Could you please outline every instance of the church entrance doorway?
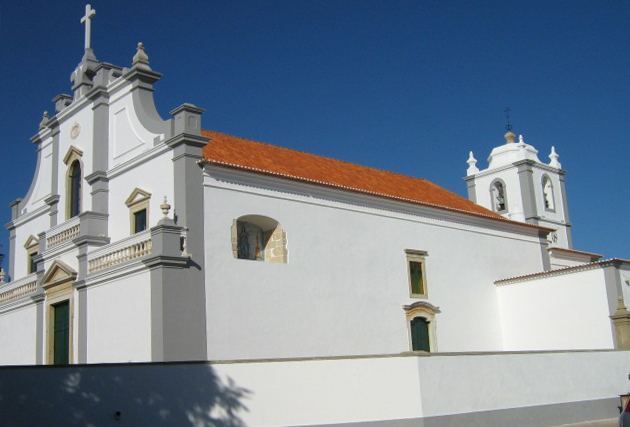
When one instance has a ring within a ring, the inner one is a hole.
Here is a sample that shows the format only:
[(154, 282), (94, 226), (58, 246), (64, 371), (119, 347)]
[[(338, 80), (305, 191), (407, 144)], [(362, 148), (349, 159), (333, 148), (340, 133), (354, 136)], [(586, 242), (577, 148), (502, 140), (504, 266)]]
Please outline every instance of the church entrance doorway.
[(52, 305), (53, 317), (53, 364), (58, 365), (63, 365), (68, 364), (69, 360), (69, 301), (67, 300), (62, 302)]

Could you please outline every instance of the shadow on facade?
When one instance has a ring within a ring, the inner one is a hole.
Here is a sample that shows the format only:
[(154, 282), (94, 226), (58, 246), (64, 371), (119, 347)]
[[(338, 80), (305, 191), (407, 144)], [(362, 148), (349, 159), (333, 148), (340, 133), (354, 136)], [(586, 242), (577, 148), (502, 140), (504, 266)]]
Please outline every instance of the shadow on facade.
[(75, 367), (9, 367), (0, 369), (0, 403), (1, 425), (6, 426), (151, 426), (240, 427), (246, 425), (238, 414), (248, 410), (244, 402), (252, 392), (237, 385), (229, 377), (223, 382), (211, 365), (202, 362), (198, 363), (166, 364), (87, 365)]

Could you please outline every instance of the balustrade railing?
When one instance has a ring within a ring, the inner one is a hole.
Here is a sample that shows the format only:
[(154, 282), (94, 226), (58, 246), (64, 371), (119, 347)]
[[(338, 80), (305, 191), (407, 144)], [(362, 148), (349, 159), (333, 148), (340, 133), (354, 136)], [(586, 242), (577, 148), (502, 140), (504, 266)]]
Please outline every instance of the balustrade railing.
[(54, 227), (46, 233), (46, 249), (51, 249), (73, 239), (79, 236), (80, 228), (80, 222), (79, 217), (75, 217), (55, 227)]
[(36, 292), (37, 286), (37, 277), (35, 273), (4, 285), (0, 285), (0, 304), (8, 302)]
[(150, 231), (146, 231), (122, 240), (110, 245), (104, 246), (88, 254), (88, 273), (93, 273), (107, 269), (151, 254), (152, 246)]

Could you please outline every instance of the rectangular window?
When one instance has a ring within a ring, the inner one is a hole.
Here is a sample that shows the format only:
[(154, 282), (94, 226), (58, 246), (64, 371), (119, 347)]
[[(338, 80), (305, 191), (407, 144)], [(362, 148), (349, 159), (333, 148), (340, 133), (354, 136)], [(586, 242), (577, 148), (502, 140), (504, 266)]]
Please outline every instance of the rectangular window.
[(53, 314), (53, 364), (58, 365), (63, 365), (68, 364), (69, 360), (69, 302), (67, 300), (52, 306)]
[(409, 272), (411, 284), (411, 289), (412, 295), (420, 295), (424, 294), (424, 286), (422, 278), (422, 263), (417, 261), (409, 261)]
[(34, 259), (38, 254), (38, 252), (30, 252), (29, 255), (28, 265), (29, 269), (28, 273), (32, 273), (36, 272), (37, 266), (37, 265)]
[(411, 298), (426, 298), (427, 296), (425, 261), (427, 254), (425, 251), (411, 250), (406, 250), (408, 275), (410, 294)]
[(137, 233), (146, 230), (147, 224), (147, 210), (143, 209), (133, 213), (134, 223), (134, 233)]

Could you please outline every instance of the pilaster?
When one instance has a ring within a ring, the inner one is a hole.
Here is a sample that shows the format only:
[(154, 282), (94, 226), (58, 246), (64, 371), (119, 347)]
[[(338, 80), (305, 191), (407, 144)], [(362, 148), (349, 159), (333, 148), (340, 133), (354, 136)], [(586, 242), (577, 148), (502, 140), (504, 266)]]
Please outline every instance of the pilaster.
[(469, 176), (464, 178), (466, 182), (468, 193), (468, 199), (473, 202), (477, 204), (476, 189), (475, 180), (474, 176)]
[(50, 209), (49, 211), (50, 221), (50, 226), (51, 228), (58, 224), (58, 203), (61, 197), (57, 194), (54, 194), (44, 199), (45, 203), (49, 205)]
[[(190, 268), (190, 258), (182, 256), (181, 239), (183, 228), (176, 225), (170, 218), (163, 218), (156, 227), (151, 228), (152, 255), (143, 262), (150, 268), (151, 284), (151, 361), (196, 360), (205, 359), (205, 335), (202, 339), (204, 355), (199, 353), (199, 344), (194, 342), (198, 338), (197, 333), (198, 328), (195, 322), (201, 321), (197, 316), (195, 304), (191, 299), (191, 289), (199, 288), (199, 283), (195, 284), (189, 281), (186, 273)], [(205, 334), (205, 317), (203, 323), (203, 330)], [(187, 306), (192, 303), (191, 307)]]
[(58, 205), (60, 191), (59, 190), (58, 175), (59, 177), (59, 164), (60, 160), (59, 155), (59, 148), (60, 144), (59, 139), (60, 131), (57, 123), (55, 120), (55, 125), (52, 131), (52, 163), (51, 188), (50, 197), (46, 199), (46, 203), (50, 205), (50, 227), (56, 226), (59, 222), (58, 211), (57, 203)]
[(92, 206), (92, 210), (101, 214), (107, 215), (109, 208), (109, 180), (105, 172), (101, 170), (99, 170), (85, 177), (86, 182), (91, 186)]
[(573, 248), (572, 242), (572, 238), (571, 227), (569, 216), (568, 201), (566, 189), (565, 176), (566, 175), (564, 171), (559, 171), (560, 190), (562, 201), (562, 206), (565, 224), (566, 224), (564, 228), (567, 238), (568, 248)]
[(535, 194), (534, 190), (533, 171), (532, 166), (534, 161), (526, 160), (525, 161), (515, 162), (514, 164), (517, 168), (517, 170), (521, 192), (521, 196), (525, 221), (533, 224), (537, 224), (539, 218), (537, 214)]
[(623, 298), (619, 296), (617, 308), (614, 314), (610, 316), (613, 323), (615, 335), (615, 348), (621, 350), (630, 350), (630, 313), (624, 304)]
[[(205, 276), (204, 265), (203, 179), (203, 172), (197, 162), (202, 159), (202, 150), (208, 140), (201, 136), (201, 109), (189, 104), (185, 104), (172, 111), (171, 130), (174, 136), (165, 143), (173, 150), (174, 180), (174, 220), (172, 225), (163, 220), (152, 232), (153, 252), (157, 257), (162, 252), (162, 263), (151, 267), (153, 319), (156, 323), (156, 328), (152, 332), (152, 339), (155, 344), (153, 353), (155, 358), (162, 354), (164, 360), (204, 360), (207, 356)], [(160, 306), (162, 310), (162, 349), (159, 348), (159, 316), (157, 311)], [(186, 231), (186, 256), (182, 258), (182, 233)], [(182, 259), (186, 260), (186, 266), (163, 264), (169, 260), (175, 260), (178, 264)]]
[[(88, 184), (92, 187), (91, 191), (92, 199), (92, 210), (104, 214), (108, 213), (109, 202), (108, 179), (105, 171), (108, 169), (109, 149), (109, 96), (104, 86), (96, 86), (94, 92), (89, 95), (93, 101), (93, 132), (92, 145), (93, 149), (92, 164), (93, 173), (85, 177)], [(95, 80), (102, 84), (106, 84), (110, 69), (101, 67)]]
[(36, 352), (35, 363), (38, 365), (44, 365), (44, 328), (45, 324), (44, 313), (44, 298), (43, 293), (41, 293), (32, 298), (35, 302), (36, 315), (35, 338), (35, 354)]
[(16, 242), (16, 234), (15, 227), (11, 222), (8, 228), (9, 228), (9, 252), (8, 269), (10, 281), (14, 279), (15, 266)]

